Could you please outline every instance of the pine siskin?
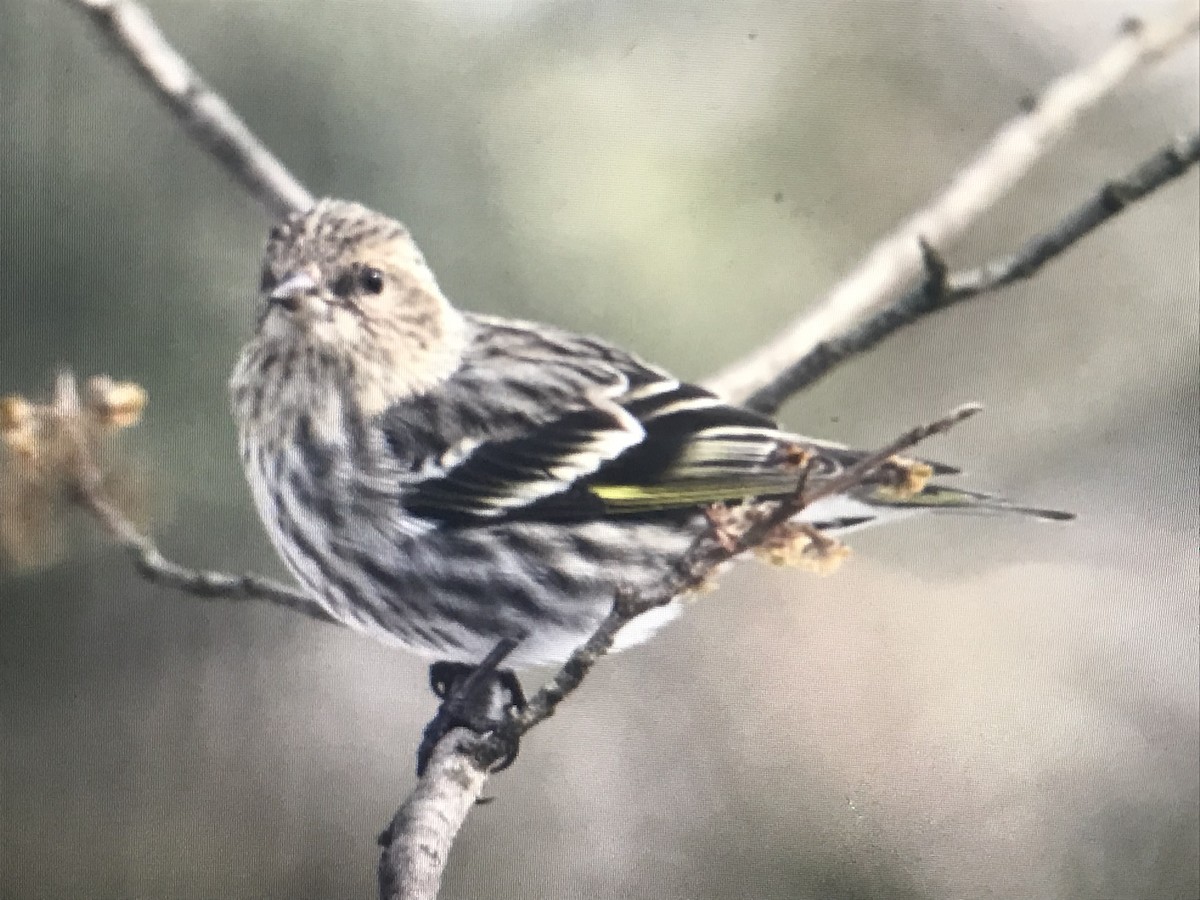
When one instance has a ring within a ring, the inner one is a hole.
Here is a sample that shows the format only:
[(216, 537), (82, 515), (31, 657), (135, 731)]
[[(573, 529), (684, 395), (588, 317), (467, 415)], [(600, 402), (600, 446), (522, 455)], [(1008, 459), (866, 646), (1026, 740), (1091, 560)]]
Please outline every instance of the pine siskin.
[[(241, 454), (256, 505), (277, 550), (297, 579), (343, 623), (431, 657), (475, 664), (504, 636), (518, 641), (508, 663), (517, 666), (561, 661), (596, 628), (619, 588), (651, 590), (706, 526), (708, 504), (784, 496), (796, 488), (797, 470), (782, 460), (799, 445), (817, 456), (817, 476), (828, 476), (861, 456), (851, 450), (779, 431), (770, 419), (721, 400), (605, 342), (544, 325), (460, 312), (450, 305), (404, 226), (353, 202), (324, 200), (272, 229), (266, 248), (257, 333), (242, 353), (230, 383)], [(931, 484), (898, 491), (893, 481), (869, 484), (804, 509), (802, 519), (832, 533), (931, 509), (1013, 510), (1053, 519), (1065, 514), (1017, 507), (995, 497)], [(619, 646), (637, 642), (677, 612), (673, 603), (636, 619), (619, 634)]]

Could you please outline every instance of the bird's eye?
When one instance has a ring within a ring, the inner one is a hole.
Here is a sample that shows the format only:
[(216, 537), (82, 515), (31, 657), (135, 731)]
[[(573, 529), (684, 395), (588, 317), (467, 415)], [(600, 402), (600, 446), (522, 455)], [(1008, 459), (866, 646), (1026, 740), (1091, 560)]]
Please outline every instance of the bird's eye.
[(359, 283), (363, 290), (372, 294), (379, 294), (383, 291), (384, 285), (384, 276), (381, 270), (373, 267), (365, 267), (359, 274)]
[(277, 283), (277, 279), (274, 273), (268, 265), (263, 267), (260, 277), (260, 283), (259, 288), (261, 293), (267, 293), (273, 289)]

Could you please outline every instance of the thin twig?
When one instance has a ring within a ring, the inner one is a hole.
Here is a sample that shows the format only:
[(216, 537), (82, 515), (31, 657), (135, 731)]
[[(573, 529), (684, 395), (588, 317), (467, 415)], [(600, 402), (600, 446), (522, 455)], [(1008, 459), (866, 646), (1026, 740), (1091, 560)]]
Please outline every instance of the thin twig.
[(978, 404), (970, 403), (961, 405), (937, 420), (911, 429), (881, 449), (864, 457), (838, 475), (825, 480), (803, 494), (801, 508), (825, 497), (846, 492), (860, 484), (895, 455), (900, 454), (932, 436), (942, 433), (982, 411), (983, 407)]
[(818, 342), (812, 349), (743, 401), (748, 408), (774, 415), (784, 402), (851, 358), (869, 350), (899, 330), (931, 314), (968, 299), (991, 293), (1015, 282), (1033, 277), (1042, 267), (1121, 212), (1183, 174), (1200, 161), (1200, 132), (1194, 132), (1164, 147), (1122, 179), (1111, 180), (1044, 234), (1034, 236), (1014, 253), (970, 270), (950, 274), (942, 257), (923, 238), (919, 242), (925, 273), (924, 281), (893, 302), (844, 333)]
[(206, 150), (276, 219), (312, 206), (313, 197), (307, 190), (252, 132), (221, 96), (212, 90), (177, 51), (169, 44), (145, 9), (131, 0), (68, 0), (86, 11), (116, 49), (122, 54), (197, 142)]
[(139, 574), (152, 583), (171, 588), (201, 599), (232, 601), (261, 601), (286, 608), (327, 624), (342, 624), (313, 598), (278, 581), (250, 573), (236, 574), (185, 567), (165, 557), (150, 538), (140, 532), (100, 493), (91, 477), (79, 484), (79, 501), (126, 552)]
[(851, 330), (860, 320), (890, 303), (899, 292), (922, 276), (923, 262), (919, 240), (944, 249), (1005, 194), (1068, 132), (1085, 112), (1109, 94), (1133, 72), (1163, 57), (1195, 34), (1200, 25), (1200, 9), (1194, 0), (1183, 0), (1171, 15), (1160, 20), (1127, 23), (1118, 39), (1098, 58), (1052, 82), (1032, 110), (1005, 124), (981, 153), (956, 175), (945, 191), (874, 246), (863, 261), (808, 313), (798, 318), (767, 344), (757, 348), (707, 381), (707, 386), (730, 400), (744, 402), (821, 344)]
[(104, 530), (125, 550), (139, 573), (150, 582), (172, 588), (199, 598), (223, 600), (256, 600), (269, 602), (329, 624), (340, 624), (323, 606), (310, 596), (276, 581), (253, 574), (238, 575), (187, 568), (164, 557), (152, 540), (138, 529), (106, 495), (101, 471), (92, 455), (91, 444), (86, 437), (87, 419), (82, 406), (75, 377), (66, 370), (57, 375), (50, 403), (36, 407), (36, 414), (54, 421), (50, 430), (55, 439), (69, 444), (68, 452), (61, 454), (62, 470), (58, 474), (63, 480), (64, 488), (80, 506), (92, 514)]
[(553, 715), (559, 703), (577, 689), (595, 664), (611, 650), (617, 634), (634, 616), (630, 614), (631, 604), (635, 599), (657, 603), (659, 596), (638, 598), (622, 593), (614, 602), (612, 607), (584, 644), (577, 648), (555, 674), (552, 679), (529, 698), (523, 710), (512, 713), (510, 732), (517, 736), (523, 735), (540, 722)]

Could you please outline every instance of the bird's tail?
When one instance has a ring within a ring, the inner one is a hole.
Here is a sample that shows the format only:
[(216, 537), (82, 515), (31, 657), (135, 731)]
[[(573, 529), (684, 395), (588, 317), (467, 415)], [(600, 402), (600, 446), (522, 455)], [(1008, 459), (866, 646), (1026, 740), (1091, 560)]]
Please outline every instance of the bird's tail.
[(842, 535), (865, 528), (896, 521), (927, 512), (942, 512), (976, 514), (1015, 514), (1031, 516), (1042, 520), (1063, 521), (1074, 519), (1074, 515), (1063, 511), (1020, 505), (999, 496), (932, 483), (908, 491), (880, 484), (863, 484), (843, 494), (819, 499), (798, 514), (796, 521), (806, 523), (832, 535)]
[(1075, 519), (1074, 514), (1064, 511), (1021, 505), (995, 495), (933, 483), (923, 486), (919, 491), (903, 492), (887, 487), (867, 485), (855, 493), (860, 500), (872, 506), (901, 510), (926, 510), (977, 513), (1010, 513), (1026, 515), (1045, 520), (1064, 521)]

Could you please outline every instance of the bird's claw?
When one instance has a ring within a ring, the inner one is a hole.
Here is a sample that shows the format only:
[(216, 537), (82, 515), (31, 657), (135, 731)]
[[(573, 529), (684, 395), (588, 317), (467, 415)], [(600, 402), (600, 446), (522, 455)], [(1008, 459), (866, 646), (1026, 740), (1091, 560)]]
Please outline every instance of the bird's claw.
[(520, 681), (511, 670), (446, 661), (431, 664), (429, 673), (431, 689), (442, 702), (433, 718), (425, 728), (417, 756), (417, 775), (422, 776), (427, 768), (435, 748), (442, 738), (453, 729), (461, 727), (481, 735), (486, 735), (500, 748), (500, 756), (490, 769), (494, 772), (502, 771), (514, 762), (519, 750), (519, 738), (506, 728), (508, 709), (522, 710), (527, 703)]

